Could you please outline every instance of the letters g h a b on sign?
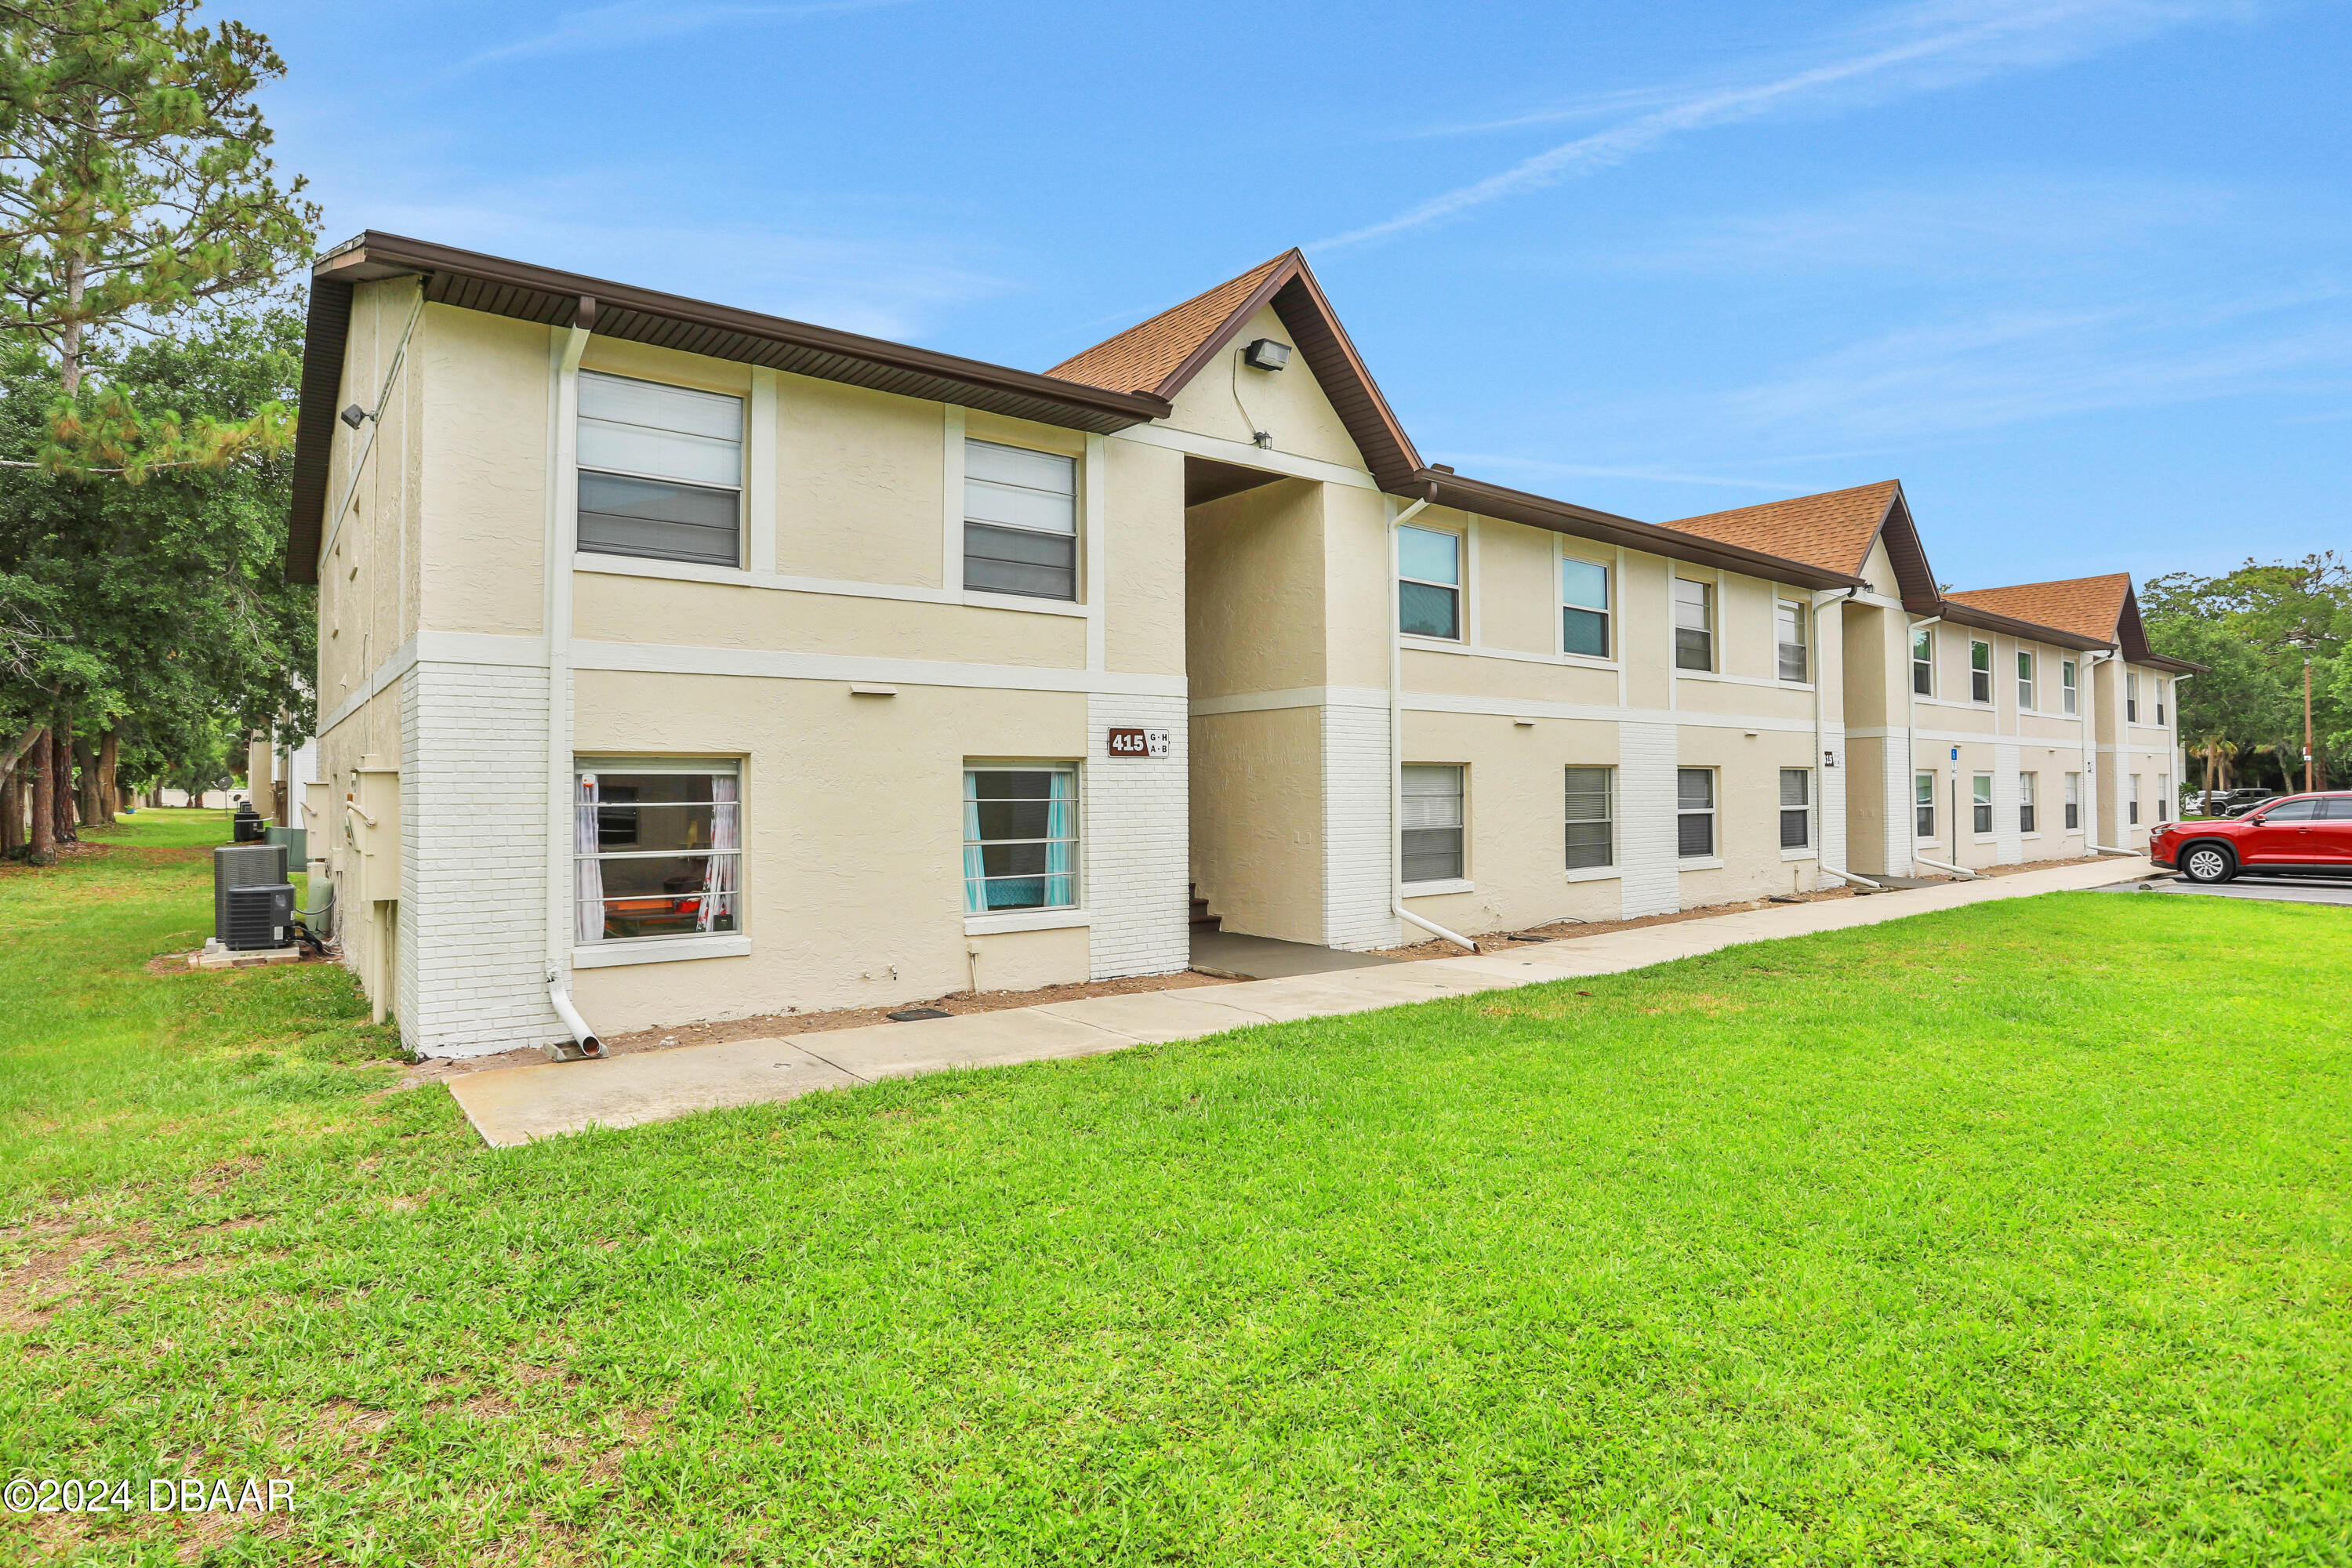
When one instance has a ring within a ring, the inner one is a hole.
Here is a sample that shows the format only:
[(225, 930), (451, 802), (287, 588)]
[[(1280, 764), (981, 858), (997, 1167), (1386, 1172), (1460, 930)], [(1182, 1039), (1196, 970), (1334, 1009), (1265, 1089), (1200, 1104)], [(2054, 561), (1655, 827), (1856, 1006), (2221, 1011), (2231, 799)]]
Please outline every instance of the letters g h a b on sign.
[(1166, 730), (1122, 727), (1112, 727), (1108, 730), (1107, 754), (1114, 758), (1166, 757), (1169, 753), (1169, 733)]

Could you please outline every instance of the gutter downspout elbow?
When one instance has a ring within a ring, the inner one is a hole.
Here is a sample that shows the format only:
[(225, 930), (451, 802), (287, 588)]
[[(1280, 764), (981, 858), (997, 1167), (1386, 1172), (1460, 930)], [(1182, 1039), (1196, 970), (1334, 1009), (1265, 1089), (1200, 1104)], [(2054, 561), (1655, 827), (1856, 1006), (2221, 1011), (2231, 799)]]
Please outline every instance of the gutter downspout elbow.
[(1980, 879), (1980, 873), (1969, 868), (1927, 858), (1915, 854), (1914, 858), (1916, 863), (1935, 869), (1949, 872), (1966, 880), (1973, 881)]
[(1437, 486), (1433, 479), (1425, 484), (1423, 496), (1401, 512), (1391, 512), (1387, 531), (1390, 552), (1390, 591), (1388, 684), (1391, 886), (1391, 914), (1402, 922), (1421, 928), (1475, 953), (1479, 951), (1473, 941), (1408, 911), (1404, 907), (1402, 871), (1402, 665), (1399, 528), (1435, 500)]
[(569, 997), (560, 971), (550, 969), (548, 976), (548, 990), (551, 1002), (559, 1018), (570, 1032), (581, 1056), (589, 1058), (604, 1058), (606, 1051), (601, 1040), (588, 1026)]

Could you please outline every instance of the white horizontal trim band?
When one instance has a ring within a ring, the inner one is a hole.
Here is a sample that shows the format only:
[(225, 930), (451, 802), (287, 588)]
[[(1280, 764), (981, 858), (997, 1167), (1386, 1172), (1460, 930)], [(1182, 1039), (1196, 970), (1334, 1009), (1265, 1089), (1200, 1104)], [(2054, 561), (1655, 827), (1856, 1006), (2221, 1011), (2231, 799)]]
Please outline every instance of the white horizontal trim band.
[(571, 647), (572, 664), (578, 670), (865, 682), (953, 688), (1001, 689), (1127, 696), (1183, 698), (1188, 691), (1186, 679), (1040, 666), (990, 665), (854, 655), (575, 640)]

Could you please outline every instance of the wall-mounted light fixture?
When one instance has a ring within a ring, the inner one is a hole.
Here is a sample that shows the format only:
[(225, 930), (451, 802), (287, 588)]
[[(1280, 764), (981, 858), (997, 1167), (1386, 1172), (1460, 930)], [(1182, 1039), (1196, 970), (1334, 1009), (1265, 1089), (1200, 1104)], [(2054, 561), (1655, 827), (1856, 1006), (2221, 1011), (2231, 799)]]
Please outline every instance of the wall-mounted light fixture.
[(1290, 345), (1267, 338), (1261, 338), (1249, 342), (1244, 351), (1244, 360), (1254, 368), (1273, 372), (1283, 370), (1294, 351)]
[(341, 411), (340, 417), (350, 427), (356, 430), (363, 421), (371, 416), (367, 411), (355, 403)]

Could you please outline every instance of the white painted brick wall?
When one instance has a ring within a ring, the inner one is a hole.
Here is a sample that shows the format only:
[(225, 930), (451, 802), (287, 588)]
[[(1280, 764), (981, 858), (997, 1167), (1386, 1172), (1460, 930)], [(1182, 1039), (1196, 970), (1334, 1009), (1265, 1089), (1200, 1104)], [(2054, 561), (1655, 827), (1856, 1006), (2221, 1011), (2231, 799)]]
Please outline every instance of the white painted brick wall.
[(1676, 769), (1679, 752), (1677, 727), (1665, 723), (1621, 722), (1619, 726), (1619, 827), (1622, 867), (1621, 888), (1622, 919), (1675, 912), (1680, 909), (1679, 860), (1676, 849)]
[(548, 675), (539, 668), (419, 662), (405, 679), (403, 699), (403, 896), (400, 920), (401, 1022), (404, 1043), (425, 1056), (468, 1057), (550, 1043), (562, 1035), (545, 994)]
[(2016, 743), (1997, 743), (1994, 749), (1993, 804), (1996, 860), (1998, 864), (2018, 864), (2024, 858), (2019, 813), (2021, 795), (2018, 779), (2021, 763), (2021, 749)]
[[(1822, 864), (1851, 870), (1847, 856), (1847, 775), (1850, 765), (1849, 751), (1842, 726), (1824, 724), (1821, 745), (1835, 760), (1836, 766), (1823, 766), (1824, 759), (1816, 755), (1814, 762), (1818, 797), (1816, 809)], [(1842, 886), (1835, 879), (1817, 871), (1816, 888)]]
[(1326, 705), (1319, 709), (1323, 838), (1323, 940), (1326, 946), (1360, 952), (1393, 946), (1401, 941), (1401, 924), (1391, 913), (1391, 810), (1389, 712), (1385, 707)]
[[(1093, 979), (1181, 972), (1190, 962), (1188, 701), (1182, 697), (1144, 698), (1089, 695), (1084, 858), (1087, 907), (1092, 918), (1090, 963)], [(1114, 726), (1165, 729), (1171, 738), (1165, 758), (1110, 758), (1107, 752), (1107, 731)]]

